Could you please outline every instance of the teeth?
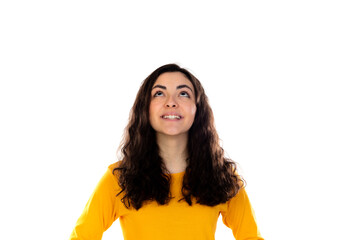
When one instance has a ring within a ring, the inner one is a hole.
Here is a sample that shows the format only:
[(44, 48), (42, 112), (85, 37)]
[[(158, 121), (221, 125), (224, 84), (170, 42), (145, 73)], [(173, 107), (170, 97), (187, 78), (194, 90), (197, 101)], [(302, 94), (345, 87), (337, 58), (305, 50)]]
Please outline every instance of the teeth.
[(167, 116), (163, 116), (163, 118), (170, 119), (180, 119), (180, 116), (174, 115), (165, 115)]

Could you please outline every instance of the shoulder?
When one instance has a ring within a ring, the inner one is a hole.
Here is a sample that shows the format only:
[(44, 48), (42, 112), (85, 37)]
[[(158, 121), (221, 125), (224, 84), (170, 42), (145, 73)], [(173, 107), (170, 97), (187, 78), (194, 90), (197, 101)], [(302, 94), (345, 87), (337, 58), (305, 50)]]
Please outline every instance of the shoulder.
[(118, 161), (109, 165), (108, 168), (112, 173), (114, 169), (119, 167), (121, 162), (121, 160)]
[(108, 166), (107, 170), (105, 175), (108, 175), (110, 179), (111, 178), (115, 183), (116, 181), (116, 185), (118, 185), (118, 183), (120, 175), (120, 171), (113, 171), (120, 166), (121, 162), (120, 160), (118, 161), (113, 163), (109, 165)]

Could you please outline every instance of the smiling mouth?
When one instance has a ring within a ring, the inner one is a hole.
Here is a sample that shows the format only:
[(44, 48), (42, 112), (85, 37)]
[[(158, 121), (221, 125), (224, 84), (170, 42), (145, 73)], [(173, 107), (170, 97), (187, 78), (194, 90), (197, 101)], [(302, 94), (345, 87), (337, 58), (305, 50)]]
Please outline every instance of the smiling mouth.
[(162, 116), (161, 117), (161, 118), (166, 119), (181, 119), (182, 117), (178, 115), (164, 115)]

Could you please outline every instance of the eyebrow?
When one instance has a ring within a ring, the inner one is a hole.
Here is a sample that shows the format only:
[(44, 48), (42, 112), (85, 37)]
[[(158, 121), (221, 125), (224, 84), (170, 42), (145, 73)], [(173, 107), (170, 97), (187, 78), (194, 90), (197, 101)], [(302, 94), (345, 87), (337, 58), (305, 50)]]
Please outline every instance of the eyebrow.
[[(191, 90), (192, 93), (193, 91), (188, 85), (184, 84), (185, 85), (180, 85), (175, 88), (178, 89), (187, 88)], [(160, 88), (166, 90), (167, 89), (166, 86), (160, 85), (155, 85), (152, 89), (156, 88)]]

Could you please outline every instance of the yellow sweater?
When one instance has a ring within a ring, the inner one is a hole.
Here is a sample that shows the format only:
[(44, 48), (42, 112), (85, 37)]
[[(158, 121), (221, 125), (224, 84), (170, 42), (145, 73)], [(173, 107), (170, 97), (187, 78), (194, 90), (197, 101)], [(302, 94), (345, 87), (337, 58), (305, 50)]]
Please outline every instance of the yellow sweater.
[(222, 219), (225, 225), (231, 228), (236, 240), (263, 240), (258, 230), (256, 223), (254, 214), (247, 195), (244, 189), (241, 189), (238, 194), (226, 203), (211, 207), (194, 203), (191, 207), (184, 201), (177, 202), (182, 197), (181, 193), (182, 179), (185, 172), (179, 173), (171, 174), (171, 194), (176, 197), (170, 201), (168, 205), (160, 205), (155, 201), (146, 203), (137, 211), (134, 209), (127, 209), (120, 201), (122, 195), (116, 196), (116, 194), (120, 192), (120, 188), (117, 182), (117, 178), (112, 174), (112, 170), (116, 167), (118, 163), (114, 163), (108, 167), (106, 172), (99, 182), (87, 203), (70, 236), (70, 240), (98, 240), (102, 238), (103, 232), (109, 228), (115, 220), (119, 218), (123, 234), (125, 240), (214, 240), (217, 221), (220, 213), (222, 214)]

